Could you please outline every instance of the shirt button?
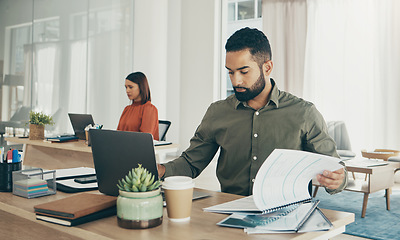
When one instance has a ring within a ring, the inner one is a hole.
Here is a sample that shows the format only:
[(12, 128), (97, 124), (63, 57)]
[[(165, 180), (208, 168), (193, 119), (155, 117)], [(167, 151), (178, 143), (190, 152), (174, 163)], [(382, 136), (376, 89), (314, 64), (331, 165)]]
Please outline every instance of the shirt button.
[(254, 137), (257, 138), (258, 136), (258, 134), (254, 134)]
[(257, 160), (257, 156), (253, 156), (253, 160)]
[(255, 179), (250, 180), (254, 183), (255, 181)]
[(255, 114), (258, 116), (259, 114), (258, 110)]

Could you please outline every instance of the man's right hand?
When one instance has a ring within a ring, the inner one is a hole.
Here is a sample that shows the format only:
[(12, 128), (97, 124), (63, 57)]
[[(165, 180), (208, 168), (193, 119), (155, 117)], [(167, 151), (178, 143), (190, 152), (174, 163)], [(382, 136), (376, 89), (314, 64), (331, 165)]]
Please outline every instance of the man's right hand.
[(157, 164), (157, 166), (159, 178), (160, 179), (164, 176), (165, 172), (165, 166), (161, 165), (162, 164)]

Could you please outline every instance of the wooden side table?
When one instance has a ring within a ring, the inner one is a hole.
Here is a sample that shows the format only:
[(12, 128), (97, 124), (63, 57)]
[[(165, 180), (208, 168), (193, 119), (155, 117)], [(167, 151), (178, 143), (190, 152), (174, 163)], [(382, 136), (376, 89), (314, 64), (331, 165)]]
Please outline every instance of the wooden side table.
[[(343, 190), (364, 193), (361, 217), (363, 218), (365, 217), (369, 194), (381, 190), (385, 189), (386, 205), (387, 210), (390, 210), (390, 189), (394, 184), (394, 170), (399, 167), (400, 167), (400, 163), (392, 162), (384, 162), (385, 165), (375, 166), (370, 166), (374, 163), (373, 161), (369, 162), (365, 160), (359, 159), (354, 159), (350, 160), (344, 161), (348, 172), (359, 173), (364, 173), (367, 175), (365, 180), (359, 179), (354, 179), (356, 180), (349, 179), (348, 186)], [(320, 185), (317, 180), (313, 180), (313, 184), (315, 188), (313, 195), (314, 198), (317, 192)]]

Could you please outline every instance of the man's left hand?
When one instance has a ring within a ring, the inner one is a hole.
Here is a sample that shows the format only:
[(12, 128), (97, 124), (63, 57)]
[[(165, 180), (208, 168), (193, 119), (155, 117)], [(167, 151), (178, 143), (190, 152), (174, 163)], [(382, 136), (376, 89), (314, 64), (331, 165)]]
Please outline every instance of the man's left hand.
[(342, 168), (333, 172), (327, 170), (323, 171), (323, 174), (319, 174), (317, 175), (317, 179), (322, 186), (324, 186), (329, 189), (336, 189), (343, 183), (345, 175), (344, 169)]

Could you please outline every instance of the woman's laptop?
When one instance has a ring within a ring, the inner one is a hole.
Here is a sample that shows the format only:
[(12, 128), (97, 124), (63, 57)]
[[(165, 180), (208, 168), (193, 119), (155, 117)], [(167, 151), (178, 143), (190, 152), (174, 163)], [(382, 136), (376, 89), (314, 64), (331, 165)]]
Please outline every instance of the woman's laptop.
[(77, 137), (84, 140), (86, 139), (85, 131), (85, 127), (89, 125), (89, 124), (94, 125), (94, 123), (93, 118), (91, 114), (82, 114), (68, 113), (74, 132), (76, 137)]
[(140, 164), (155, 176), (156, 181), (158, 178), (158, 173), (156, 165), (156, 160), (154, 151), (153, 138), (151, 134), (138, 132), (130, 132), (110, 130), (90, 129), (89, 133), (91, 141), (92, 152), (97, 179), (99, 191), (107, 195), (118, 196), (117, 182), (128, 174), (128, 172)]

